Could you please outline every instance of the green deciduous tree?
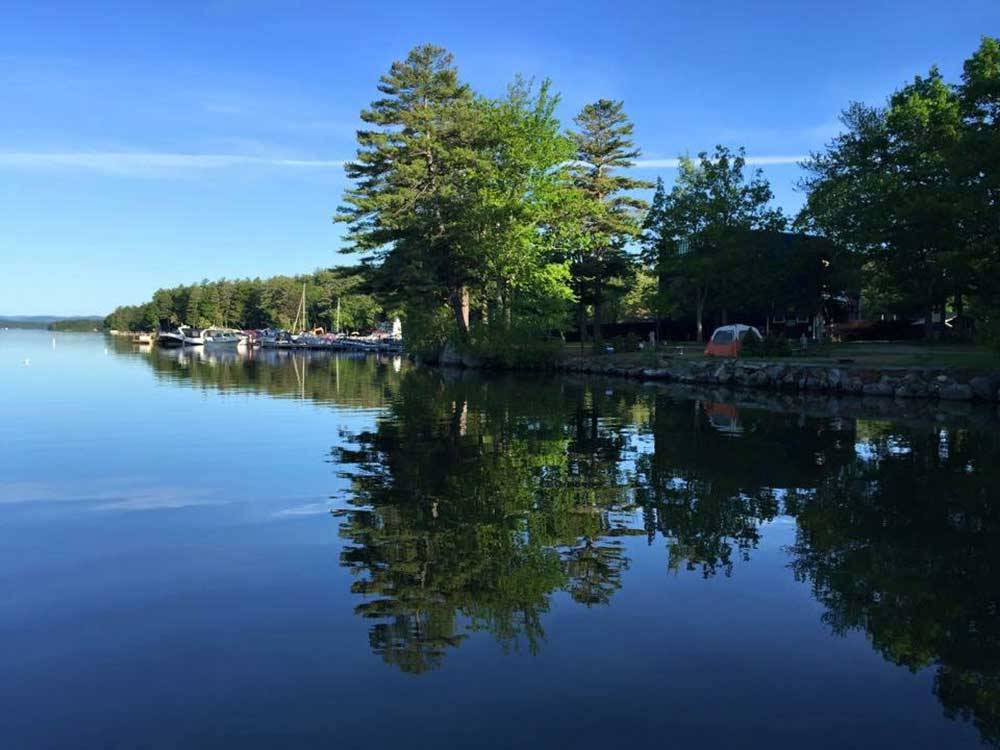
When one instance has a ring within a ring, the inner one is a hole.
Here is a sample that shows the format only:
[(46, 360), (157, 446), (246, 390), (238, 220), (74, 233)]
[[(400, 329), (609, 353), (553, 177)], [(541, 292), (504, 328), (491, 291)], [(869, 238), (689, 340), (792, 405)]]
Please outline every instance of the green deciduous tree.
[(951, 302), (960, 313), (967, 295), (988, 299), (997, 259), (998, 189), (997, 166), (1000, 142), (996, 119), (1000, 87), (1000, 43), (988, 37), (966, 63), (961, 85), (948, 84), (936, 68), (897, 90), (882, 109), (853, 103), (841, 116), (846, 131), (833, 140), (823, 152), (815, 154), (804, 164), (810, 175), (801, 183), (809, 195), (799, 223), (834, 238), (867, 261), (866, 298), (877, 299), (892, 312), (923, 314), (928, 337), (934, 335), (933, 314)]
[(1000, 275), (996, 272), (1000, 264), (1000, 39), (984, 37), (979, 48), (964, 64), (962, 80), (958, 92), (963, 123), (962, 144), (956, 168), (963, 187), (963, 233), (969, 246), (968, 251), (970, 288), (980, 324), (995, 346), (1000, 349)]
[(695, 311), (697, 339), (703, 341), (705, 307), (711, 298), (725, 310), (727, 306), (740, 302), (745, 290), (740, 276), (750, 266), (747, 237), (750, 231), (781, 231), (787, 223), (780, 209), (772, 206), (773, 192), (759, 168), (748, 177), (744, 173), (746, 161), (743, 149), (734, 153), (718, 145), (713, 154), (701, 152), (696, 159), (681, 157), (677, 179), (670, 193), (660, 197), (659, 209), (646, 221), (647, 255), (654, 258), (659, 271), (672, 279), (675, 292), (689, 300)]
[(144, 330), (169, 329), (183, 323), (199, 327), (221, 325), (245, 328), (287, 327), (292, 324), (301, 299), (303, 284), (306, 290), (308, 320), (316, 325), (332, 326), (335, 320), (336, 302), (340, 299), (342, 328), (354, 330), (369, 330), (385, 317), (383, 309), (369, 292), (367, 278), (358, 267), (341, 267), (294, 277), (278, 276), (265, 279), (222, 280), (157, 290), (151, 301), (143, 305), (118, 307), (105, 321), (105, 327), (126, 330)]
[(533, 322), (537, 331), (559, 326), (564, 306), (571, 298), (567, 263), (558, 256), (559, 247), (550, 229), (557, 220), (567, 186), (566, 164), (573, 154), (572, 142), (560, 132), (560, 124), (554, 113), (559, 100), (552, 94), (550, 82), (544, 80), (536, 92), (529, 82), (519, 79), (509, 87), (506, 98), (482, 102), (482, 134), (478, 140), (488, 157), (480, 161), (476, 195), (467, 207), (478, 239), (482, 274), (478, 282), (485, 306), (493, 310), (488, 322), (510, 328), (515, 311), (522, 322)]

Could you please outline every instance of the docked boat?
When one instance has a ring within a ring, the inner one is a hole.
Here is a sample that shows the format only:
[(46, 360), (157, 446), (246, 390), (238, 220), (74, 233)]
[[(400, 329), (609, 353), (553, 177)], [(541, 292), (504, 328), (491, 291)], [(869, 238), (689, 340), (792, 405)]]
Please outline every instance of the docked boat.
[(207, 328), (202, 333), (202, 338), (205, 347), (214, 349), (223, 348), (236, 349), (244, 338), (235, 332), (228, 329), (216, 328)]
[(185, 346), (203, 346), (205, 342), (202, 330), (185, 326), (181, 326), (177, 329), (183, 334)]
[(289, 332), (280, 330), (268, 329), (263, 332), (260, 341), (263, 348), (293, 348), (295, 345), (295, 340)]
[(163, 347), (201, 346), (205, 343), (201, 330), (181, 325), (174, 331), (161, 331), (157, 336), (156, 340), (157, 344)]
[(161, 331), (156, 338), (156, 342), (159, 346), (169, 348), (178, 348), (184, 346), (184, 335), (178, 330), (176, 331)]

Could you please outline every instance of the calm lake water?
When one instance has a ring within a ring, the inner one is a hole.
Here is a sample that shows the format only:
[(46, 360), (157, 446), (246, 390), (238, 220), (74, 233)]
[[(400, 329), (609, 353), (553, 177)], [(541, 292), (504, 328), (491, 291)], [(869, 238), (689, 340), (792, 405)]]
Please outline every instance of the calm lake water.
[(98, 335), (2, 331), (0, 337), (0, 745), (6, 748), (613, 747), (636, 742), (669, 747), (810, 748), (961, 748), (1000, 743), (1000, 431), (995, 415), (981, 410), (892, 419), (851, 416), (852, 408), (776, 399), (748, 405), (745, 396), (593, 379), (494, 377), (416, 368), (401, 360), (262, 351), (251, 357), (142, 349)]

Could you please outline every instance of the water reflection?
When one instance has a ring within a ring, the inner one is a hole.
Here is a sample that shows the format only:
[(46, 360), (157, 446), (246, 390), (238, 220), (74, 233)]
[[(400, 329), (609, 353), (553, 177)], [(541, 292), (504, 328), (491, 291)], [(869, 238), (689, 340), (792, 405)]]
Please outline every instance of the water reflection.
[(185, 380), (202, 388), (240, 389), (378, 409), (372, 429), (347, 435), (348, 447), (333, 448), (330, 459), (351, 487), (336, 513), (343, 545), (339, 563), (352, 573), (353, 610), (368, 623), (369, 647), (376, 656), (408, 673), (441, 669), (476, 633), (487, 633), (506, 649), (538, 652), (546, 644), (546, 614), (560, 596), (580, 607), (614, 607), (638, 548), (626, 538), (637, 537), (663, 556), (663, 575), (736, 576), (752, 559), (770, 521), (792, 519), (798, 529), (788, 555), (788, 574), (811, 588), (831, 635), (862, 631), (886, 661), (913, 671), (934, 668), (934, 692), (947, 715), (974, 723), (984, 741), (1000, 745), (1000, 497), (1000, 433), (993, 418), (960, 414), (896, 422), (851, 415), (851, 403), (785, 402), (747, 409), (739, 395), (569, 379), (489, 377), (414, 368), (403, 362), (267, 351), (247, 360), (208, 353), (183, 357), (154, 352), (143, 355), (160, 377)]
[(197, 347), (171, 348), (137, 346), (120, 339), (115, 339), (116, 352), (122, 355), (139, 357), (150, 365), (160, 379), (220, 392), (248, 391), (362, 408), (379, 408), (387, 405), (400, 374), (410, 367), (399, 355), (268, 349), (232, 350)]
[(997, 432), (981, 433), (932, 427), (902, 432), (887, 424), (861, 425), (864, 450), (833, 471), (825, 472), (813, 495), (797, 507), (798, 530), (792, 565), (796, 576), (811, 583), (814, 595), (826, 608), (824, 620), (838, 635), (855, 628), (867, 633), (874, 649), (890, 662), (913, 670), (936, 665), (934, 691), (949, 716), (973, 720), (985, 742), (1000, 744), (1000, 544), (1000, 437)]
[(602, 387), (565, 383), (538, 385), (527, 398), (522, 386), (503, 382), (449, 382), (436, 373), (410, 372), (375, 431), (354, 436), (357, 448), (340, 452), (338, 461), (352, 467), (353, 493), (340, 530), (348, 543), (341, 560), (356, 576), (357, 614), (371, 620), (370, 645), (386, 661), (413, 673), (435, 668), (470, 632), (486, 630), (505, 645), (537, 649), (544, 637), (541, 615), (559, 590), (586, 606), (610, 603), (630, 562), (620, 537), (643, 534), (651, 544), (664, 544), (668, 569), (732, 575), (736, 559), (748, 560), (759, 541), (762, 524), (784, 514), (796, 518), (800, 532), (790, 554), (793, 574), (811, 585), (833, 633), (862, 629), (885, 659), (914, 670), (936, 664), (935, 692), (949, 714), (974, 721), (986, 741), (997, 742), (1000, 665), (1000, 621), (997, 617), (1000, 525), (995, 503), (1000, 451), (997, 434), (931, 426), (914, 430), (850, 419), (804, 419), (798, 414), (723, 410), (713, 401), (679, 401), (667, 394), (639, 397), (632, 390), (608, 395)]

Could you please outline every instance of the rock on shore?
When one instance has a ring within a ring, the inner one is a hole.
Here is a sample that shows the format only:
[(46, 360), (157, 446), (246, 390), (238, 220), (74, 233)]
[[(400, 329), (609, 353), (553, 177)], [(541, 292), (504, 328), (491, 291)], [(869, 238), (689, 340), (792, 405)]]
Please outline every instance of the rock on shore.
[(739, 360), (686, 363), (663, 367), (629, 368), (611, 363), (605, 365), (593, 362), (567, 363), (556, 367), (561, 371), (620, 376), (649, 380), (671, 381), (681, 383), (857, 395), (868, 397), (907, 399), (938, 399), (950, 401), (1000, 401), (1000, 371), (984, 374), (969, 374), (930, 368), (889, 368), (879, 369), (793, 364)]

